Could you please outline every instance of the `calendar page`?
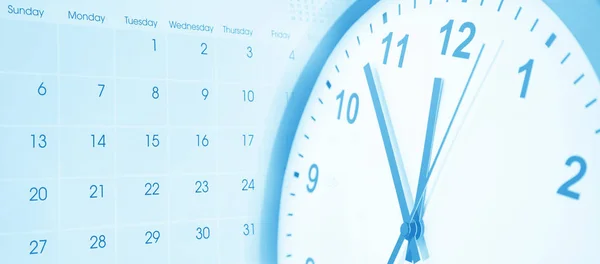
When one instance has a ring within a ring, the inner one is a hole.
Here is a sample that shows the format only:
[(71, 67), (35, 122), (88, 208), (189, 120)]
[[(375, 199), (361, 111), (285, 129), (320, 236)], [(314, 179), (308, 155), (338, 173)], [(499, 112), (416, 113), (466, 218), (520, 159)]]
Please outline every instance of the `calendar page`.
[(259, 239), (265, 228), (260, 219), (265, 177), (264, 173), (271, 145), (265, 134), (277, 123), (272, 117), (289, 99), (286, 82), (292, 82), (299, 66), (293, 66), (308, 55), (296, 49), (300, 40), (306, 41), (306, 36), (317, 34), (346, 3), (294, 0), (252, 1), (228, 0), (210, 1), (168, 0), (41, 1), (1, 0), (0, 20), (0, 262), (10, 264), (49, 263), (259, 263)]

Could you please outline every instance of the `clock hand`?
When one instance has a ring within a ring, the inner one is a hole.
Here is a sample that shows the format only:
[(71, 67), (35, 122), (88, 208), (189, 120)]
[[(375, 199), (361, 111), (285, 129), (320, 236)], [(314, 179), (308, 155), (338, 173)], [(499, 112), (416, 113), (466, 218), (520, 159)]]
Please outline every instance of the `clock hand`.
[[(452, 127), (458, 111), (461, 105), (473, 75), (478, 65), (479, 60), (481, 56), (485, 46), (485, 44), (483, 44), (478, 55), (472, 70), (467, 81), (455, 110), (448, 126), (445, 132), (444, 136), (436, 154), (432, 164), (428, 172), (427, 178), (425, 180), (424, 186), (421, 192), (416, 194), (416, 202), (411, 215), (411, 219), (415, 217), (415, 213), (420, 211), (421, 217), (425, 209), (423, 204), (424, 202), (424, 190), (429, 181), (438, 159), (448, 136), (449, 132)], [(485, 80), (489, 71), (494, 63), (497, 56), (503, 44), (503, 41), (499, 47), (490, 65), (487, 70), (483, 80)], [(423, 206), (423, 210), (418, 210), (421, 205)]]
[[(425, 141), (424, 145), (418, 184), (417, 191), (417, 197), (424, 192), (425, 186), (428, 176), (429, 168), (430, 164), (434, 137), (440, 105), (443, 82), (442, 78), (435, 78), (434, 81), (433, 90), (431, 100), (427, 125)], [(417, 211), (412, 213), (415, 215), (414, 222), (420, 223), (422, 229), (422, 216), (423, 200), (417, 200), (421, 205), (415, 207)], [(421, 231), (418, 237), (414, 237), (409, 241), (409, 245), (412, 244), (417, 243), (416, 239), (419, 240), (420, 248), (425, 249), (424, 240), (420, 239), (423, 237), (423, 232)], [(406, 255), (406, 261), (411, 262), (417, 262), (419, 259), (417, 254), (415, 260), (415, 252), (410, 251), (410, 245)], [(423, 259), (428, 258), (428, 253), (423, 250), (422, 255)]]
[[(401, 179), (400, 170), (404, 175), (404, 171), (401, 157), (399, 151), (395, 153), (392, 141), (393, 133), (390, 133), (392, 126), (388, 127), (388, 123), (386, 121), (385, 113), (387, 113), (387, 109), (384, 109), (385, 106), (380, 97), (381, 91), (378, 91), (378, 88), (373, 77), (373, 73), (369, 62), (364, 67), (365, 75), (375, 110), (386, 153), (392, 176), (404, 224), (405, 225), (410, 222), (410, 213), (408, 210), (409, 207), (403, 187)], [(388, 262), (392, 264), (395, 260), (406, 234), (401, 234), (400, 238), (396, 244)], [(413, 244), (408, 246), (411, 252), (418, 252), (415, 244)]]

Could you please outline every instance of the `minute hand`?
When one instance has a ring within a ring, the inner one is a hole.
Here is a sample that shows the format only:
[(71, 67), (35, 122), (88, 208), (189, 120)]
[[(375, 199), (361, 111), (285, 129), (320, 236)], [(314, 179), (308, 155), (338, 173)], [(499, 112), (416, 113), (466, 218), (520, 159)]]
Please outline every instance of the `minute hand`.
[(423, 174), (420, 175), (414, 207), (411, 213), (411, 219), (415, 219), (416, 214), (418, 211), (421, 217), (424, 212), (425, 208), (419, 209), (424, 200), (424, 191), (431, 176), (433, 170), (435, 166), (452, 127), (463, 100), (478, 64), (482, 54), (485, 47), (483, 43), (469, 76), (460, 98), (450, 121), (434, 159), (431, 167), (425, 175)]

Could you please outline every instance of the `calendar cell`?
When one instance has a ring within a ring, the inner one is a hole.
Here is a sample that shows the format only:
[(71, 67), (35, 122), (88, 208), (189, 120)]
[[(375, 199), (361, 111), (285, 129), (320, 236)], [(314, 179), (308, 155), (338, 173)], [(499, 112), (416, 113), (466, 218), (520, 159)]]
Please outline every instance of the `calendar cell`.
[(170, 187), (170, 179), (167, 177), (131, 177), (129, 178), (120, 178), (117, 182), (117, 198), (119, 202), (117, 206), (117, 220), (120, 225), (131, 225), (143, 223), (161, 223), (166, 222), (168, 218)]
[(166, 125), (169, 95), (169, 91), (165, 81), (151, 80), (117, 79), (116, 83), (117, 91), (116, 99), (117, 105), (117, 123), (120, 125)]
[(58, 253), (59, 247), (57, 239), (57, 234), (54, 232), (41, 232), (39, 233), (29, 233), (4, 235), (0, 235), (0, 247), (2, 250), (2, 257), (3, 263), (33, 263), (56, 264), (60, 263), (58, 260)]
[(217, 125), (218, 111), (217, 105), (219, 101), (219, 89), (215, 87), (210, 83), (186, 81), (169, 81), (169, 124), (177, 126), (212, 126)]
[(60, 77), (61, 97), (60, 104), (61, 124), (70, 125), (113, 125), (115, 121), (115, 97), (117, 88), (114, 79), (97, 77)]
[(0, 182), (0, 201), (2, 205), (0, 209), (0, 233), (25, 232), (32, 232), (51, 231), (56, 229), (58, 218), (58, 210), (59, 196), (60, 192), (57, 185), (58, 179), (36, 179), (34, 180), (19, 180)]
[(219, 185), (221, 190), (219, 201), (220, 206), (219, 210), (222, 217), (238, 217), (259, 216), (260, 214), (261, 202), (262, 194), (264, 190), (264, 183), (263, 178), (254, 174), (245, 174), (227, 174), (219, 175)]
[[(171, 247), (171, 263), (189, 263), (193, 262), (202, 263), (227, 263), (225, 262), (219, 262), (219, 247), (220, 233), (221, 229), (217, 220), (197, 220), (199, 221), (181, 222), (174, 223), (171, 227), (172, 233), (171, 241), (178, 241), (177, 247)], [(235, 252), (230, 252), (227, 254), (235, 254)]]
[(221, 80), (226, 83), (261, 83), (265, 73), (262, 67), (268, 58), (269, 48), (259, 44), (255, 41), (250, 39), (229, 39), (220, 44), (218, 57), (220, 58), (216, 62), (218, 80)]
[(61, 129), (61, 177), (66, 178), (74, 177), (78, 178), (85, 177), (91, 177), (112, 178), (114, 173), (115, 154), (117, 147), (117, 138), (112, 128), (100, 127), (91, 127), (87, 128), (65, 128)]
[(57, 129), (48, 127), (38, 128), (12, 128), (2, 127), (0, 131), (0, 155), (0, 179), (22, 179), (45, 178), (56, 178), (58, 174), (59, 138), (60, 137)]
[(111, 226), (115, 224), (115, 185), (113, 179), (61, 179), (61, 191), (60, 195), (61, 207), (61, 229), (85, 228), (89, 228), (107, 226)]
[(96, 27), (83, 26), (79, 25), (62, 25), (59, 27), (60, 65), (60, 72), (69, 75), (102, 76), (114, 76), (114, 36), (113, 30)]
[(126, 250), (119, 250), (117, 258), (119, 263), (136, 263), (159, 264), (168, 263), (168, 244), (170, 240), (170, 236), (167, 225), (162, 224), (152, 225), (147, 225), (142, 225), (119, 227), (118, 232), (119, 243), (122, 245), (126, 245)]
[(167, 43), (164, 34), (147, 31), (121, 30), (116, 32), (116, 71), (118, 77), (128, 77), (143, 78), (162, 79), (166, 78), (166, 59)]
[(168, 38), (168, 75), (170, 79), (183, 80), (197, 80), (208, 81), (212, 80), (213, 76), (214, 59), (218, 52), (218, 45), (213, 42), (210, 38), (184, 34), (171, 34)]
[(274, 90), (258, 85), (247, 83), (243, 84), (224, 84), (220, 85), (219, 107), (218, 112), (220, 125), (229, 126), (243, 126), (262, 125), (268, 122), (269, 111), (272, 106), (272, 99), (274, 94)]
[[(249, 218), (244, 217), (240, 218), (226, 219), (220, 221), (221, 233), (221, 245), (227, 245), (220, 248), (221, 263), (259, 263), (259, 247), (260, 243), (259, 238), (259, 234), (261, 225), (258, 218)], [(236, 254), (227, 254), (227, 252), (236, 252)]]
[(84, 263), (97, 264), (114, 263), (115, 257), (115, 250), (118, 246), (113, 226), (104, 228), (77, 229), (64, 231), (61, 233), (60, 240), (60, 263)]
[(219, 129), (219, 147), (217, 153), (218, 167), (219, 171), (224, 173), (233, 172), (255, 173), (258, 170), (260, 158), (259, 157), (262, 139), (261, 131), (254, 127), (241, 127), (237, 128), (226, 128)]
[(218, 218), (218, 214), (220, 193), (224, 191), (220, 184), (219, 177), (214, 174), (198, 174), (196, 175), (181, 175), (173, 178), (171, 182), (173, 190), (179, 190), (171, 194), (171, 204), (176, 206), (171, 206), (171, 220), (176, 221), (197, 220), (211, 218)]
[(49, 24), (44, 24), (26, 21), (3, 21), (0, 24), (0, 36), (10, 37), (9, 41), (0, 41), (0, 71), (11, 72), (17, 72), (34, 74), (51, 73), (56, 73), (58, 64), (57, 59), (58, 48), (57, 47), (57, 25)]
[(0, 74), (0, 113), (0, 125), (50, 125), (58, 123), (59, 98), (60, 90), (58, 83), (57, 77), (52, 76), (30, 75), (20, 75)]
[(220, 146), (220, 138), (217, 129), (213, 127), (198, 127), (194, 128), (175, 128), (170, 130), (171, 134), (170, 141), (170, 167), (172, 172), (187, 174), (186, 173), (196, 174), (201, 173), (213, 173), (217, 171), (217, 151)]
[(139, 175), (148, 174), (152, 175), (161, 174), (165, 174), (168, 172), (167, 167), (168, 160), (167, 151), (169, 140), (169, 135), (166, 128), (117, 128), (117, 135), (116, 144), (117, 152), (116, 173), (119, 175)]

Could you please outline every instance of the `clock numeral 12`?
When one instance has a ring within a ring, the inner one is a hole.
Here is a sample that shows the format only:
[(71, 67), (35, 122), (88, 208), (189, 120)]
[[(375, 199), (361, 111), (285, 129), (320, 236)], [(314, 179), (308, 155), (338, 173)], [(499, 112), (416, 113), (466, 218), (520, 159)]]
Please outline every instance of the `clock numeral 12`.
[[(459, 45), (457, 47), (451, 56), (459, 58), (469, 59), (471, 53), (462, 50), (471, 42), (475, 35), (476, 29), (475, 25), (471, 22), (464, 22), (459, 29), (459, 32), (463, 32), (468, 29), (469, 30), (469, 34), (465, 40)], [(449, 20), (449, 22), (441, 28), (440, 33), (445, 33), (444, 41), (441, 53), (442, 55), (446, 55), (449, 43), (451, 33), (454, 21), (455, 20)]]

